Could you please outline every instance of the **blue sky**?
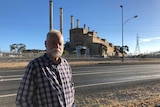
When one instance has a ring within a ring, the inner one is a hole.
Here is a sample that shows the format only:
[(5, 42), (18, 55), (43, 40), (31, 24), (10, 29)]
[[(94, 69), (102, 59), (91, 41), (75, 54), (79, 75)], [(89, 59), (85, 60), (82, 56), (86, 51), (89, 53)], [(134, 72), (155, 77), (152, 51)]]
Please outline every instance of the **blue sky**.
[[(74, 17), (74, 21), (75, 25), (78, 18), (80, 21), (80, 27), (82, 27), (85, 23), (87, 28), (90, 27), (90, 30), (93, 30), (98, 33), (98, 36), (105, 39), (114, 45), (122, 45), (122, 22), (121, 10), (120, 5), (123, 5), (123, 10), (124, 22), (131, 18), (128, 22), (124, 24), (124, 45), (128, 45), (130, 49), (129, 53), (134, 53), (136, 46), (136, 42), (137, 34), (139, 37), (139, 46), (142, 53), (146, 53), (154, 51), (160, 51), (159, 43), (160, 45), (160, 11), (159, 13), (160, 8), (159, 3), (160, 5), (160, 0), (53, 0), (53, 28), (59, 30), (59, 25), (60, 27), (59, 20), (59, 8), (62, 7), (63, 9), (63, 34), (65, 38), (65, 41), (69, 41), (69, 29), (71, 28), (70, 23), (70, 16), (73, 15)], [(46, 35), (49, 30), (49, 0), (0, 0), (0, 51), (10, 52), (10, 48), (9, 46), (14, 43), (21, 43), (25, 44), (27, 49), (45, 49), (44, 42)], [(133, 18), (132, 17), (138, 14), (138, 18)]]

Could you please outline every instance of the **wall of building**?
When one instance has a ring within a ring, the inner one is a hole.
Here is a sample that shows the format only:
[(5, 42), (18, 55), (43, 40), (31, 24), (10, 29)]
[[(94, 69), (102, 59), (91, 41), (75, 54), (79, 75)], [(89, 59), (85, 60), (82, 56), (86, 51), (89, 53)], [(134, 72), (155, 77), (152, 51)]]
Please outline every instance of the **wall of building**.
[(90, 52), (89, 51), (90, 55), (95, 55), (106, 56), (104, 55), (110, 56), (114, 56), (115, 54), (114, 49), (114, 45), (110, 43), (104, 39), (102, 39), (99, 37), (98, 36), (96, 32), (87, 30), (84, 28), (73, 28), (75, 29), (71, 29), (70, 32), (70, 48), (73, 50), (75, 50), (77, 46), (84, 46), (88, 48), (89, 48)]

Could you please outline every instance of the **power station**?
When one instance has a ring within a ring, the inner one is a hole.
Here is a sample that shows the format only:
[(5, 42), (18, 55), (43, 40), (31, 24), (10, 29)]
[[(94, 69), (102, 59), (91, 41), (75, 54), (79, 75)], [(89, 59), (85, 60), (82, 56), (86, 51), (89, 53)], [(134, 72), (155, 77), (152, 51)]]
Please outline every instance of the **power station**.
[[(86, 28), (86, 24), (85, 23), (83, 28), (81, 28), (79, 23), (80, 23), (79, 19), (76, 20), (76, 27), (74, 27), (74, 18), (72, 14), (71, 16), (71, 29), (69, 31), (70, 36), (70, 40), (68, 44), (67, 51), (70, 53), (74, 53), (78, 55), (82, 55), (99, 56), (105, 57), (112, 56), (122, 56), (122, 55), (119, 49), (118, 51), (115, 46), (111, 43), (110, 43), (105, 39), (100, 38), (97, 33), (98, 32), (92, 31), (90, 31), (90, 27), (89, 26), (87, 30)], [(63, 35), (63, 8), (60, 8), (60, 31)], [(52, 30), (53, 29), (52, 18), (52, 0), (50, 0), (50, 30)]]

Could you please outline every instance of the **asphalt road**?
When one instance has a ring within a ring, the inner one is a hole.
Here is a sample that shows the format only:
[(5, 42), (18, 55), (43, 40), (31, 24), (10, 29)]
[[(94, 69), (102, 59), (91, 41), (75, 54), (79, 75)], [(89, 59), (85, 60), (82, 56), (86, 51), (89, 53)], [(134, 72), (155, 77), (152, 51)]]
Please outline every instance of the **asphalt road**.
[[(133, 81), (145, 80), (152, 79), (160, 78), (160, 68), (159, 64), (141, 64), (139, 65), (113, 65), (115, 66), (103, 65), (86, 66), (80, 67), (72, 67), (73, 73), (73, 79), (76, 88), (83, 89), (83, 87), (99, 86), (104, 85), (108, 85), (116, 83), (122, 83)], [(9, 107), (15, 107), (15, 103), (14, 105), (17, 90), (19, 85), (19, 83), (24, 73), (24, 69), (0, 69), (0, 107), (6, 106)]]

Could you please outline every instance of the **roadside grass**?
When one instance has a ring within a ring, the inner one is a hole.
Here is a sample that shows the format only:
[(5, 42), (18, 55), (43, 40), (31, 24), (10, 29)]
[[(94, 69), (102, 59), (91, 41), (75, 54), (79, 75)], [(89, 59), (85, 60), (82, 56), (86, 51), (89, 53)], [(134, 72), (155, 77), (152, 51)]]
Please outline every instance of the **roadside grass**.
[[(116, 84), (115, 86), (109, 86), (111, 87), (105, 86), (104, 86), (98, 91), (95, 86), (94, 88), (96, 89), (93, 89), (93, 87), (89, 89), (84, 89), (85, 91), (78, 91), (76, 95), (76, 102), (78, 106), (79, 107), (160, 107), (160, 92), (159, 94), (160, 88), (159, 90), (160, 85), (160, 81), (158, 78), (157, 80), (149, 81), (145, 81), (138, 83), (129, 83), (128, 85), (118, 84), (120, 85)], [(119, 88), (116, 88), (117, 87)]]
[[(121, 60), (103, 60), (93, 61), (89, 60), (85, 61), (77, 61), (79, 60), (75, 61), (69, 61), (69, 64), (72, 66), (85, 66), (89, 65), (102, 64), (107, 64), (105, 65), (110, 64), (108, 65), (112, 64), (141, 64), (145, 63), (143, 64), (150, 63), (150, 64), (159, 63), (160, 65), (160, 58), (156, 58), (158, 59), (145, 59), (141, 60), (143, 59), (133, 60), (134, 59), (130, 60), (126, 60), (124, 61), (126, 62), (122, 63)], [(26, 67), (29, 62), (0, 62), (0, 68), (22, 68)]]

